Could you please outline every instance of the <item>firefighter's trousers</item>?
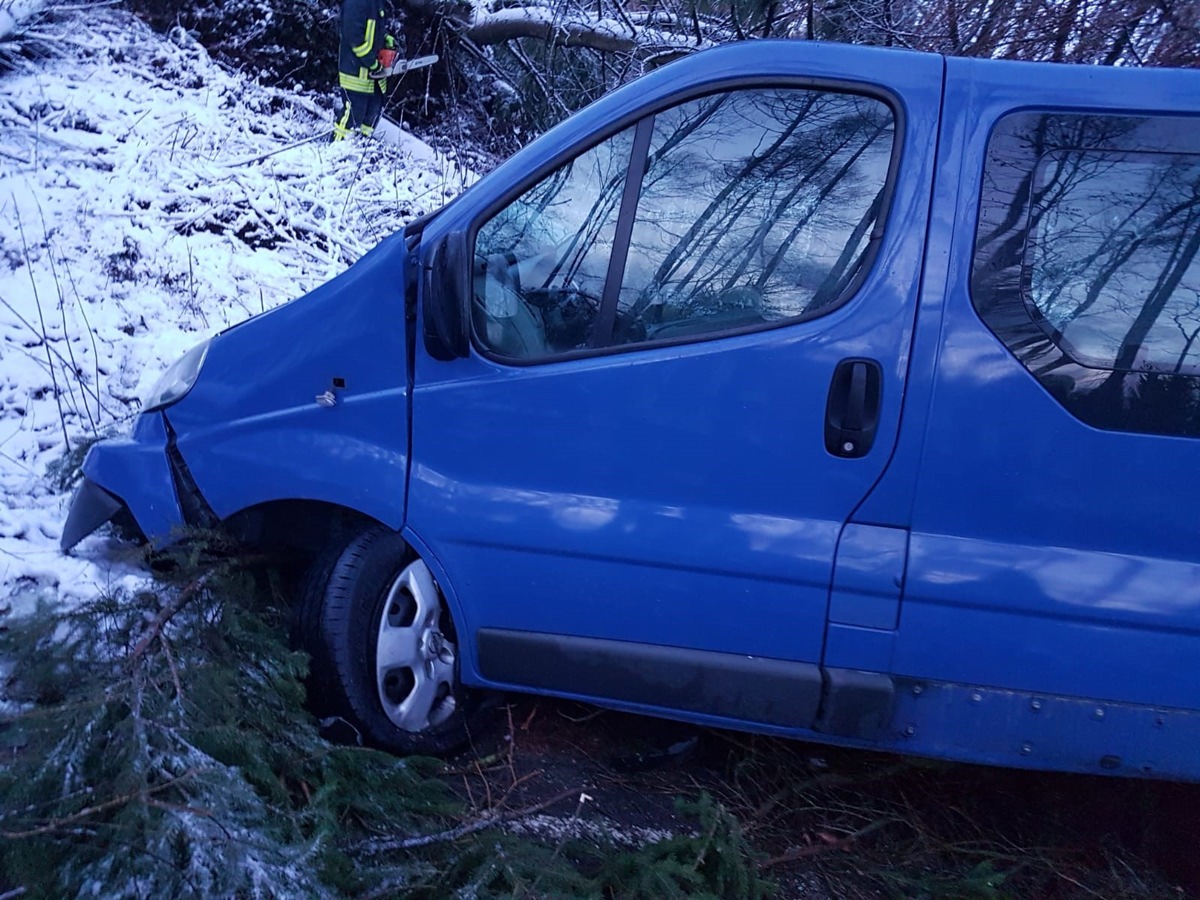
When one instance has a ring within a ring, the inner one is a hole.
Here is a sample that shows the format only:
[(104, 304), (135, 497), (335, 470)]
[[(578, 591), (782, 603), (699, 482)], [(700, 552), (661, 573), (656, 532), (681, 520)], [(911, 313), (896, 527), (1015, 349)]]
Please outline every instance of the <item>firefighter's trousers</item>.
[(343, 111), (335, 124), (333, 140), (337, 141), (356, 131), (364, 135), (371, 135), (382, 111), (384, 97), (386, 89), (386, 79), (370, 81), (368, 90), (347, 87), (343, 84), (341, 88), (344, 104)]

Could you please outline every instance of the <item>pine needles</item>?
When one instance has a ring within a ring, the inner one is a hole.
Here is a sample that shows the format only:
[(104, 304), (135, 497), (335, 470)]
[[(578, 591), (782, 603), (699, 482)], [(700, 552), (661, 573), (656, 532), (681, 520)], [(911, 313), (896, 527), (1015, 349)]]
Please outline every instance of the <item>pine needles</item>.
[(325, 749), (302, 711), (304, 659), (281, 646), (268, 616), (258, 615), (251, 586), (226, 563), (157, 591), (109, 595), (62, 614), (43, 605), (33, 617), (13, 623), (0, 642), (0, 653), (13, 662), (5, 693), (23, 707), (5, 734), (14, 755), (0, 773), (0, 793), (8, 799), (0, 823), (0, 854), (10, 878), (40, 895), (65, 895), (100, 889), (105, 895), (244, 896), (323, 895), (324, 889), (309, 874), (327, 839), (291, 798), (295, 780), (319, 765)]
[(0, 659), (6, 661), (0, 729), (0, 891), (22, 887), (30, 896), (315, 897), (349, 896), (462, 897), (763, 897), (765, 890), (738, 824), (707, 796), (685, 811), (698, 822), (691, 832), (634, 850), (575, 836), (549, 842), (504, 827), (544, 809), (584, 801), (570, 790), (525, 809), (508, 810), (503, 795), (483, 807), (465, 804), (451, 790), (447, 767), (440, 761), (396, 758), (362, 748), (333, 746), (321, 738), (303, 704), (307, 659), (285, 646), (288, 610), (260, 561), (239, 558), (215, 535), (197, 535), (179, 555), (154, 560), (160, 580), (137, 592), (115, 591), (71, 610), (46, 605), (0, 632)]
[(698, 817), (699, 829), (697, 834), (678, 836), (648, 845), (633, 853), (618, 855), (608, 863), (605, 881), (613, 886), (613, 896), (654, 900), (669, 898), (697, 898), (701, 900), (756, 900), (767, 895), (768, 883), (757, 876), (754, 869), (745, 864), (753, 855), (738, 821), (708, 794), (702, 794), (696, 802), (679, 801), (680, 810)]

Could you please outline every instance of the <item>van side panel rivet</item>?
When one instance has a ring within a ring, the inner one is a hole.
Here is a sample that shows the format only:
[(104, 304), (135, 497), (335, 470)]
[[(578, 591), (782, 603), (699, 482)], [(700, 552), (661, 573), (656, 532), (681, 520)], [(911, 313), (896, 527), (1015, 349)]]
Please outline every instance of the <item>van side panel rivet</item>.
[(982, 701), (982, 695), (979, 691), (972, 693), (971, 698), (971, 702), (978, 703)]
[(917, 684), (912, 686), (912, 694), (915, 696), (920, 696), (924, 691), (923, 685)]
[(1105, 712), (1103, 708), (1097, 708), (1094, 710), (1093, 717), (1094, 719), (1099, 720), (1103, 719), (1105, 715)]
[(910, 725), (905, 728), (904, 733), (905, 736), (910, 737), (914, 735), (916, 731), (916, 727), (914, 725)]
[(1020, 750), (1020, 755), (1027, 755), (1031, 754), (1033, 748), (1032, 743), (1026, 742), (1021, 745)]
[(1042, 701), (1039, 699), (1035, 699), (1031, 701), (1030, 707), (1032, 711), (1036, 712), (1041, 710), (1043, 705)]
[(1153, 727), (1160, 728), (1164, 726), (1165, 722), (1164, 718), (1160, 716), (1154, 720)]

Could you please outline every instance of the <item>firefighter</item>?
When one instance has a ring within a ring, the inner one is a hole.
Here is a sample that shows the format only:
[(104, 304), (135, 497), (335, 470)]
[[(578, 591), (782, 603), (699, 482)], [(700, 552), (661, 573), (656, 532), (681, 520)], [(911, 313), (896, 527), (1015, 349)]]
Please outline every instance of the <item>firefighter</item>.
[[(335, 124), (333, 140), (341, 140), (354, 131), (370, 136), (381, 113), (391, 64), (395, 56), (395, 40), (384, 31), (384, 13), (380, 0), (343, 0), (339, 62), (339, 84), (344, 100), (343, 112)], [(381, 62), (381, 50), (388, 56), (387, 65)]]

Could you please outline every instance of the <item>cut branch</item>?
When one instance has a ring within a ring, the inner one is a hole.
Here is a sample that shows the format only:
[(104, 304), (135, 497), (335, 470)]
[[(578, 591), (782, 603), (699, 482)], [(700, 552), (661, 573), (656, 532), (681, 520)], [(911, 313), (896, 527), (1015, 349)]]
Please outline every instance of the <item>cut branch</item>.
[(534, 815), (573, 796), (581, 796), (586, 792), (586, 788), (577, 788), (562, 792), (542, 802), (508, 813), (500, 813), (489, 811), (479, 818), (450, 829), (432, 834), (400, 839), (376, 840), (366, 842), (362, 847), (368, 854), (376, 854), (389, 851), (415, 849), (438, 843), (450, 842), (471, 834), (509, 822)]
[(137, 661), (144, 653), (152, 641), (161, 634), (163, 627), (193, 598), (208, 584), (209, 575), (204, 575), (184, 587), (172, 601), (162, 608), (143, 634), (131, 652), (129, 659), (131, 665)]
[(196, 768), (191, 768), (168, 782), (139, 791), (129, 793), (92, 806), (86, 807), (73, 814), (64, 817), (52, 819), (45, 824), (31, 829), (20, 831), (0, 831), (0, 838), (9, 839), (21, 839), (55, 832), (101, 813), (126, 804), (143, 797), (148, 797), (169, 789), (181, 782), (189, 779), (196, 775), (200, 770)]

